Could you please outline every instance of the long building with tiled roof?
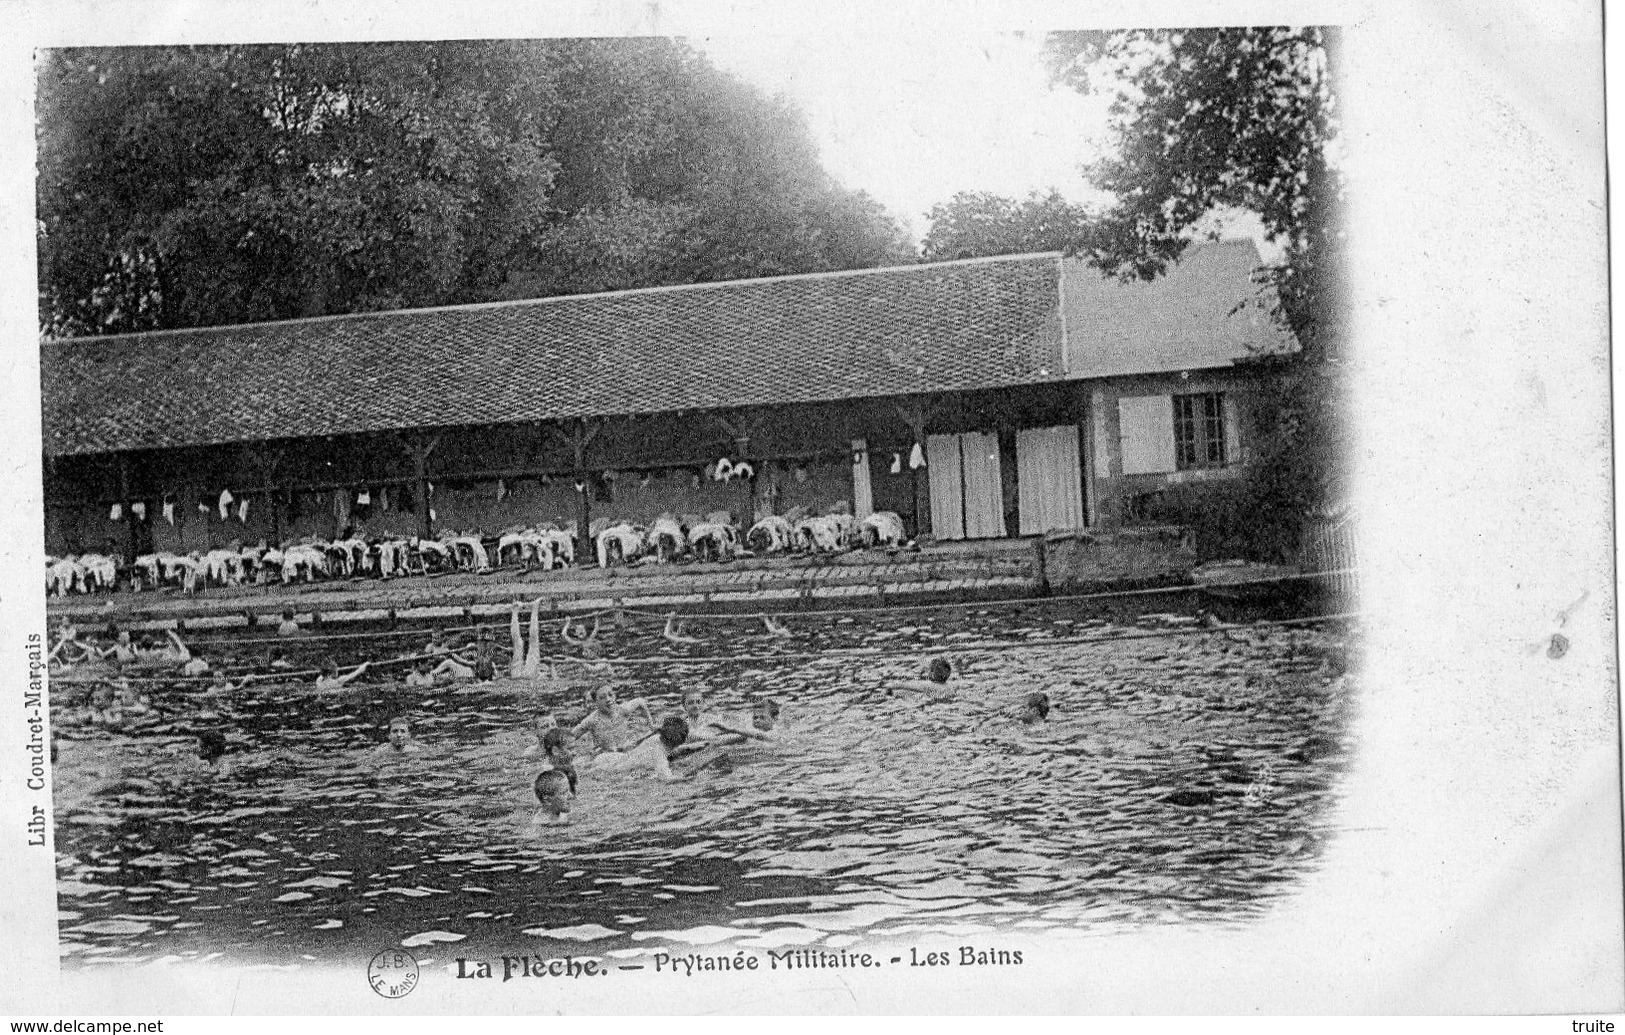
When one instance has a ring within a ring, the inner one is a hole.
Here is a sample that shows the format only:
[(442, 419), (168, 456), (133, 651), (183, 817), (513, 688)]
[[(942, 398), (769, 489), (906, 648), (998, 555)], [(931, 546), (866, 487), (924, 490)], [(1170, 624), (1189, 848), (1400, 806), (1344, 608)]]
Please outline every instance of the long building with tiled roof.
[[(508, 484), (572, 474), (601, 498), (622, 471), (636, 471), (640, 486), (730, 454), (766, 465), (735, 510), (807, 495), (808, 468), (843, 467), (810, 507), (840, 499), (897, 510), (918, 530), (951, 538), (1039, 530), (1037, 523), (1131, 520), (1147, 486), (1233, 478), (1245, 460), (1246, 357), (1292, 348), (1250, 275), (1260, 260), (1250, 242), (1197, 245), (1167, 275), (1149, 283), (1125, 283), (1052, 253), (486, 304), (44, 342), (41, 392), (49, 506), (85, 513), (47, 526), (59, 550), (110, 531), (92, 512), (143, 498), (141, 525), (185, 497), (190, 516), (222, 491), (266, 497), (258, 525), (175, 532), (172, 516), (154, 532), (183, 548), (234, 536), (282, 537), (317, 509), (299, 499), (397, 486), (402, 524), (422, 534), (448, 521), (428, 499), (432, 481), (493, 485), (498, 501), (509, 497)], [(1019, 472), (1071, 463), (1077, 470), (1056, 503), (1016, 491), (1003, 472), (977, 470), (988, 442)], [(627, 505), (625, 517), (702, 505), (693, 476), (686, 491)], [(1003, 491), (975, 516), (962, 497), (992, 476)], [(846, 469), (860, 451), (876, 458), (867, 480)], [(576, 517), (582, 510), (538, 501), (547, 519)], [(959, 478), (935, 474), (951, 443)], [(121, 505), (116, 529), (147, 541)], [(908, 473), (907, 493), (879, 484)], [(459, 524), (473, 524), (475, 508), (459, 507)]]

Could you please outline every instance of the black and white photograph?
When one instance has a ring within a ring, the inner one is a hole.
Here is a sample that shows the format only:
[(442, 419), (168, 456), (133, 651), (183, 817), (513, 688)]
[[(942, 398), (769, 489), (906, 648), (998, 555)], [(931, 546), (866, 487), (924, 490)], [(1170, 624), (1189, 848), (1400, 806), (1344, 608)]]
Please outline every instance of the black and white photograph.
[[(1609, 471), (1606, 252), (1600, 149), (1536, 157), (1529, 173), (1566, 186), (1580, 304), (1526, 326), (1564, 343), (1523, 362), (1472, 342), (1506, 328), (1388, 273), (1390, 249), (1470, 278), (1442, 235), (1370, 215), (1387, 204), (1358, 175), (1407, 145), (1348, 112), (1402, 33), (1324, 19), (1073, 28), (1062, 11), (1041, 25), (807, 26), (440, 34), (158, 41), (39, 35), (29, 47), (32, 258), (8, 347), (36, 350), (38, 382), (14, 385), (19, 522), (13, 669), (28, 673), (8, 803), (36, 889), (61, 1008), (199, 1013), (418, 1012), (1620, 1012), (1619, 709)], [(1469, 324), (1461, 344), (1369, 329), (1412, 297)], [(1541, 543), (1527, 553), (1476, 530), (1505, 506), (1497, 534)], [(1497, 203), (1464, 190), (1453, 219)]]

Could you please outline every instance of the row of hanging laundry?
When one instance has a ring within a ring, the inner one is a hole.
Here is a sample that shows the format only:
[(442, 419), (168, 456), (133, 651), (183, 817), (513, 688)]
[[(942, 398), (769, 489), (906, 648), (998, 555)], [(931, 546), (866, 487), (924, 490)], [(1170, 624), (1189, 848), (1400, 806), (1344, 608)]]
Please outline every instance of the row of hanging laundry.
[[(217, 506), (220, 520), (226, 521), (234, 514), (240, 522), (246, 522), (251, 501), (248, 496), (236, 497), (228, 490), (223, 490), (212, 504), (208, 497), (200, 498), (197, 504), (198, 513), (209, 515)], [(166, 496), (161, 504), (161, 514), (169, 524), (174, 525), (176, 520), (176, 503), (173, 498)], [(373, 493), (368, 489), (361, 489), (355, 495), (354, 506), (368, 506), (373, 504)], [(140, 520), (147, 517), (147, 505), (145, 501), (134, 501), (129, 504), (129, 512)], [(124, 507), (122, 503), (115, 502), (110, 506), (109, 519), (116, 522), (123, 519)], [(378, 490), (377, 506), (384, 511), (391, 509), (387, 488)], [(433, 496), (434, 488), (431, 482), (428, 486), (429, 496)], [(319, 503), (325, 495), (318, 493), (315, 497)], [(341, 501), (339, 495), (335, 493), (335, 502)], [(434, 512), (431, 507), (431, 519)]]
[[(912, 445), (908, 459), (908, 467), (912, 470), (917, 470), (927, 466), (924, 452), (921, 445), (917, 442)], [(900, 474), (903, 466), (902, 452), (894, 452), (891, 464), (889, 468), (889, 474)]]

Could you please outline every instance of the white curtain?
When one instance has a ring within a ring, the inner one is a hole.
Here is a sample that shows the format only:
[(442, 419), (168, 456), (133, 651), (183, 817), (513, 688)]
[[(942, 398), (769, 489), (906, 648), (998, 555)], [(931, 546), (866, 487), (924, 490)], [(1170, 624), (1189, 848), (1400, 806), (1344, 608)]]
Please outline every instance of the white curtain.
[(866, 440), (861, 438), (850, 441), (853, 460), (853, 514), (860, 520), (870, 515), (873, 511), (873, 500), (869, 461)]
[(1002, 538), (1006, 533), (1003, 512), (1002, 484), (999, 443), (998, 436), (991, 434), (968, 433), (961, 436), (965, 513), (965, 538)]
[(939, 540), (965, 538), (963, 514), (963, 484), (959, 437), (954, 435), (932, 435), (927, 437), (926, 452), (931, 515), (931, 533)]
[(927, 437), (927, 453), (933, 534), (939, 539), (986, 538), (1001, 537), (1006, 534), (1003, 512), (1001, 469), (998, 438), (992, 434), (969, 433), (962, 435), (939, 435)]
[(1019, 521), (1021, 534), (1036, 534), (1058, 529), (1082, 528), (1085, 524), (1081, 484), (1078, 429), (1074, 424), (1054, 427), (1018, 431), (1016, 441)]

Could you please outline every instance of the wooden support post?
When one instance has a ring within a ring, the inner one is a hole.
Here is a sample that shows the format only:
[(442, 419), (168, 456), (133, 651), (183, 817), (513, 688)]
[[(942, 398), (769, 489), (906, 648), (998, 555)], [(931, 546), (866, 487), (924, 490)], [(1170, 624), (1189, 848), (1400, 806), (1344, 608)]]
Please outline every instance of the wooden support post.
[[(760, 411), (743, 411), (735, 419), (719, 413), (712, 413), (711, 417), (734, 442), (735, 462), (749, 461), (753, 472), (756, 468), (756, 459), (751, 456), (751, 440), (757, 437), (766, 424), (767, 415)], [(744, 512), (736, 517), (736, 521), (747, 529), (755, 520), (755, 478), (742, 479), (741, 503)]]
[[(926, 441), (925, 427), (931, 415), (929, 401), (922, 397), (893, 404), (897, 414), (912, 433), (914, 443), (924, 450)], [(914, 537), (931, 534), (929, 479), (921, 480), (917, 469), (910, 461), (910, 475), (914, 512)], [(912, 446), (909, 454), (912, 461)]]
[(133, 565), (138, 554), (136, 517), (130, 500), (131, 490), (129, 455), (121, 452), (118, 456), (119, 466), (119, 498), (126, 526), (125, 560), (127, 564)]
[(279, 448), (272, 452), (250, 447), (248, 451), (249, 464), (260, 474), (261, 488), (265, 495), (265, 504), (271, 520), (271, 534), (269, 545), (279, 547), (281, 540), (280, 514), (277, 505), (276, 497), (275, 474), (285, 456), (285, 448)]
[(579, 565), (584, 565), (587, 558), (594, 555), (593, 541), (589, 528), (591, 517), (590, 497), (592, 488), (586, 461), (587, 449), (601, 428), (600, 423), (579, 419), (573, 425), (569, 439), (574, 471), (574, 484), (577, 490), (577, 522), (576, 553)]
[(403, 440), (403, 445), (413, 464), (413, 479), (416, 486), (416, 505), (420, 539), (433, 539), (433, 522), (430, 511), (428, 472), (428, 460), (438, 446), (440, 439), (437, 435), (428, 437), (419, 437)]

